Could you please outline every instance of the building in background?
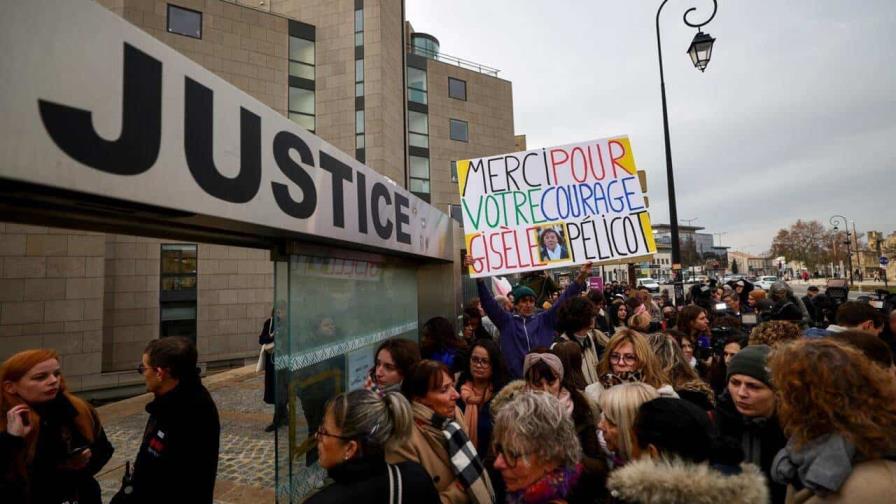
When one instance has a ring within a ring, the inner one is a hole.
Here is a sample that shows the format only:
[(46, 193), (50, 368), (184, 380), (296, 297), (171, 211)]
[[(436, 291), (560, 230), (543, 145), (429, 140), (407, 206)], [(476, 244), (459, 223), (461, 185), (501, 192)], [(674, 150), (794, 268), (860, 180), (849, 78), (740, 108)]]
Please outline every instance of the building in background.
[[(435, 36), (416, 32), (404, 18), (403, 2), (380, 0), (270, 0), (266, 1), (184, 0), (96, 0), (100, 4), (290, 119), (461, 221), (454, 160), (525, 150), (525, 137), (514, 135), (511, 82), (498, 77), (498, 70), (464, 59), (443, 54)], [(0, 360), (24, 348), (51, 347), (60, 351), (69, 387), (79, 391), (99, 391), (143, 383), (134, 371), (147, 341), (167, 335), (183, 335), (196, 340), (203, 367), (226, 367), (257, 358), (257, 337), (273, 306), (274, 266), (268, 250), (6, 223), (0, 223)]]

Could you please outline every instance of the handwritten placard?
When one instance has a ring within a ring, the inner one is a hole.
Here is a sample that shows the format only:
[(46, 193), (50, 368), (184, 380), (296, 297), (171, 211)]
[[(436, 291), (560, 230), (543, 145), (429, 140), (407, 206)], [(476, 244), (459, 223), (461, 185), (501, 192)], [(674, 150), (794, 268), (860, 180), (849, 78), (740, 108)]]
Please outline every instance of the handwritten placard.
[(459, 191), (464, 222), (466, 247), (474, 262), (469, 275), (477, 277), (538, 270), (593, 262), (597, 264), (635, 262), (656, 252), (649, 216), (639, 182), (635, 163), (628, 137), (623, 136), (462, 161), (457, 162)]

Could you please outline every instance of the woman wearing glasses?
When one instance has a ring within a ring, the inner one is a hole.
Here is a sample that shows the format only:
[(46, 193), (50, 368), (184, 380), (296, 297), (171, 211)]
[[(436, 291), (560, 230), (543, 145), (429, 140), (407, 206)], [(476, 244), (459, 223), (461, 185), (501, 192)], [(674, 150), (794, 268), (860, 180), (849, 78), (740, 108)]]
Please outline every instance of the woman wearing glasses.
[(7, 359), (0, 367), (0, 495), (3, 502), (59, 503), (68, 501), (86, 504), (98, 504), (102, 503), (100, 488), (94, 476), (109, 460), (114, 450), (107, 439), (95, 410), (83, 400), (69, 393), (61, 373), (58, 355), (52, 350), (40, 349), (20, 352)]
[(411, 430), (410, 441), (391, 448), (387, 453), (387, 460), (392, 463), (411, 461), (420, 463), (429, 475), (439, 494), (441, 503), (478, 504), (494, 502), (494, 494), (490, 479), (476, 450), (463, 427), (464, 419), (456, 403), (460, 396), (454, 386), (454, 376), (443, 362), (425, 359), (416, 364), (402, 382), (402, 392), (411, 402), (414, 426)]
[(583, 475), (582, 452), (571, 417), (567, 414), (559, 400), (552, 394), (524, 392), (516, 396), (503, 406), (497, 414), (493, 439), (493, 448), (496, 455), (495, 467), (501, 474), (507, 489), (507, 502), (517, 503), (576, 502), (593, 502), (596, 497), (582, 493), (593, 493), (599, 490), (599, 484)]
[(386, 463), (385, 454), (387, 447), (407, 442), (411, 432), (413, 415), (406, 399), (397, 392), (390, 392), (381, 397), (372, 391), (362, 389), (338, 395), (327, 404), (323, 421), (316, 433), (316, 437), (320, 466), (327, 470), (332, 483), (307, 499), (305, 504), (319, 504), (353, 502), (387, 503), (392, 504), (397, 502), (422, 503), (438, 503), (438, 495), (426, 471), (418, 463), (407, 461), (391, 466)]
[(528, 353), (524, 362), (524, 378), (526, 382), (526, 390), (546, 393), (557, 398), (564, 413), (568, 415), (573, 422), (574, 428), (583, 453), (582, 461), (585, 479), (593, 485), (602, 487), (607, 475), (608, 468), (601, 450), (596, 429), (597, 424), (590, 404), (583, 394), (576, 389), (569, 378), (571, 374), (564, 368), (561, 360), (555, 353)]
[(489, 450), (492, 427), (491, 399), (506, 385), (508, 373), (499, 349), (497, 343), (490, 340), (478, 340), (472, 347), (471, 354), (464, 369), (459, 376), (457, 389), (460, 395), (458, 404), (464, 415), (464, 426), (473, 444), (479, 453), (484, 456)]
[(629, 329), (624, 329), (617, 332), (609, 341), (606, 349), (598, 366), (599, 381), (587, 386), (585, 393), (595, 406), (600, 404), (600, 398), (604, 391), (615, 385), (632, 382), (643, 382), (655, 388), (661, 397), (678, 397), (662, 369), (658, 359), (652, 350), (646, 337), (639, 332)]

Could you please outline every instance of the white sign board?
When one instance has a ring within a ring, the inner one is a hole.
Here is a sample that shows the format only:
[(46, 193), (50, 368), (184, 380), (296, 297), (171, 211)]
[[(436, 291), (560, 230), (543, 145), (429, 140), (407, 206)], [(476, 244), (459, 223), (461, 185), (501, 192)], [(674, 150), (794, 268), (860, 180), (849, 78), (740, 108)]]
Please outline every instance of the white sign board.
[(623, 136), (457, 162), (460, 195), (465, 229), (467, 250), (475, 262), (469, 273), (474, 277), (531, 271), (587, 263), (604, 264), (641, 261), (657, 251), (628, 136)]

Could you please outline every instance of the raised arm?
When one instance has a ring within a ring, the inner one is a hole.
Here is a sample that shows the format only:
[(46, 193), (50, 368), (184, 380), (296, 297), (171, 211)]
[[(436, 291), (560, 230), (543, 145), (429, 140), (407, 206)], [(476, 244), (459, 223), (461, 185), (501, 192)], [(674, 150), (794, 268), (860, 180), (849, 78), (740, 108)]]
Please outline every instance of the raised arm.
[(545, 319), (546, 323), (553, 327), (556, 321), (556, 313), (560, 305), (568, 299), (578, 295), (584, 290), (585, 283), (592, 270), (592, 263), (588, 262), (581, 267), (578, 275), (561, 294), (557, 301), (542, 315)]
[[(511, 322), (512, 316), (495, 301), (494, 297), (481, 278), (476, 279), (478, 293), (482, 306), (489, 318), (501, 332), (504, 327)], [(473, 265), (473, 259), (470, 255), (466, 255), (464, 259), (464, 265), (468, 267)]]

